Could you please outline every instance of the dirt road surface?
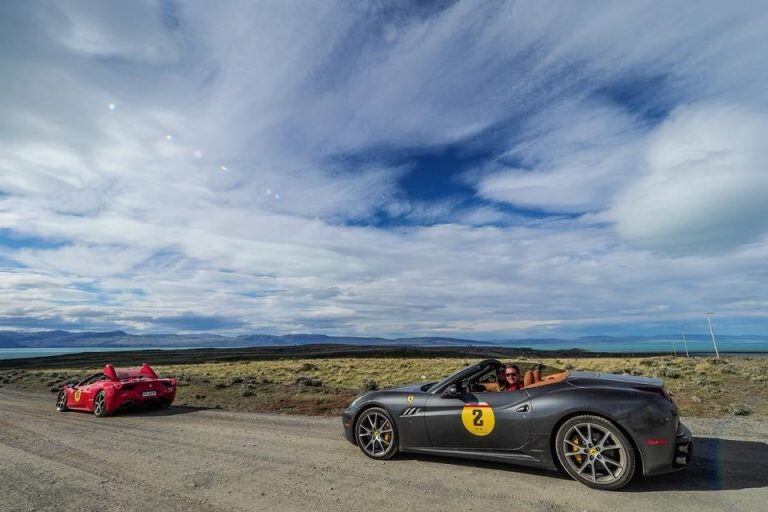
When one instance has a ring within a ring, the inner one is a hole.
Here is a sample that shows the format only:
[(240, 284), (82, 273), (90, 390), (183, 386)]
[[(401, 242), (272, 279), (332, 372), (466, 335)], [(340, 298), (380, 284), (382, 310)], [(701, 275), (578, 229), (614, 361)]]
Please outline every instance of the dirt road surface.
[(740, 438), (710, 430), (734, 429), (733, 424), (691, 422), (696, 439), (696, 462), (687, 472), (638, 480), (620, 492), (593, 491), (557, 473), (495, 464), (406, 455), (384, 462), (370, 460), (342, 438), (339, 419), (242, 413), (174, 407), (166, 411), (132, 413), (101, 419), (85, 413), (55, 413), (53, 396), (0, 389), (0, 511), (270, 511), (440, 510), (593, 511), (753, 511), (764, 510), (768, 501), (768, 445), (760, 424)]

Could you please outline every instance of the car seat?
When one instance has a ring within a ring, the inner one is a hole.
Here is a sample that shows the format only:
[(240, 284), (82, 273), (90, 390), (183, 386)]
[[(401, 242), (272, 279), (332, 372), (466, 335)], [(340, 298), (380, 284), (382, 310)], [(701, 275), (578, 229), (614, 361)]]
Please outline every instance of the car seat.
[(531, 370), (529, 370), (525, 372), (523, 381), (524, 387), (526, 387), (534, 383), (534, 372)]

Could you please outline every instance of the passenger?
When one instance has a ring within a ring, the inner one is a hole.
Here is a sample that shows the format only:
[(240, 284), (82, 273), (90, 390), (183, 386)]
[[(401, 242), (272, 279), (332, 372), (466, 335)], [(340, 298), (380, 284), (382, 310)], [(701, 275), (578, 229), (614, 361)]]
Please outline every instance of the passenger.
[(519, 367), (514, 364), (509, 364), (502, 367), (502, 377), (499, 382), (499, 387), (500, 391), (515, 391), (523, 388), (524, 384), (521, 375)]

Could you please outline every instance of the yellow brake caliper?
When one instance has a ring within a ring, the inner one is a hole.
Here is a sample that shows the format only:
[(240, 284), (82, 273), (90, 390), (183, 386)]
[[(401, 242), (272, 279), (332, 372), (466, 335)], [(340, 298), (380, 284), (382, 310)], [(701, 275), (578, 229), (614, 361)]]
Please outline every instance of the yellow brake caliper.
[[(582, 463), (582, 456), (580, 455), (575, 455), (574, 457), (579, 465)], [(579, 437), (575, 435), (572, 441), (574, 444), (579, 445)], [(574, 448), (573, 452), (578, 452), (578, 448)]]

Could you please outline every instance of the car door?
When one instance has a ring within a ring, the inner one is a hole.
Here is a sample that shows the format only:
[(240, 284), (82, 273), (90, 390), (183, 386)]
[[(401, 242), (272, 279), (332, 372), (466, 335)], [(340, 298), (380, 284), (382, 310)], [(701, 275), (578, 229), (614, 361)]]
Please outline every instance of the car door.
[(94, 375), (77, 384), (72, 390), (69, 396), (70, 400), (68, 407), (78, 409), (89, 409), (93, 399), (93, 387), (95, 382), (99, 379), (100, 375)]
[(437, 394), (431, 395), (426, 404), (425, 413), (426, 427), (431, 444), (435, 448), (478, 450), (491, 451), (512, 451), (522, 448), (528, 441), (532, 416), (530, 398), (525, 390), (508, 392), (482, 392), (464, 393), (455, 398), (445, 398)]

